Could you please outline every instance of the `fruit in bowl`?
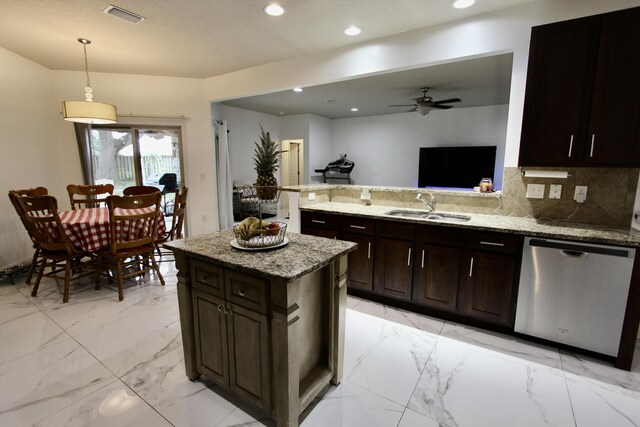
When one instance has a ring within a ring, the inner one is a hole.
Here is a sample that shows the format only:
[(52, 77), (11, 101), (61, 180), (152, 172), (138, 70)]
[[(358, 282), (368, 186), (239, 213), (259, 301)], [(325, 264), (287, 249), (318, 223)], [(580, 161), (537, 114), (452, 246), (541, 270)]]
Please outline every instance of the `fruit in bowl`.
[(266, 234), (271, 235), (278, 235), (280, 231), (280, 226), (279, 224), (275, 222), (270, 222), (267, 228)]

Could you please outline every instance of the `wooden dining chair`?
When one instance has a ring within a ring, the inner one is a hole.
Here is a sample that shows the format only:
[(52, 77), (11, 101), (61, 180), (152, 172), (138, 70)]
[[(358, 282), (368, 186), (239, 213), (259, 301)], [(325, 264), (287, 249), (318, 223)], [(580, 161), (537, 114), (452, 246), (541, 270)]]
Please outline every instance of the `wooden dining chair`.
[(100, 207), (106, 200), (106, 195), (112, 195), (114, 191), (114, 187), (113, 184), (82, 185), (69, 184), (67, 189), (72, 210), (79, 208), (91, 208)]
[(183, 229), (187, 203), (188, 187), (184, 187), (176, 193), (174, 203), (171, 227), (164, 236), (156, 240), (156, 249), (159, 256), (162, 257), (162, 253), (161, 248), (163, 243), (182, 238)]
[(155, 271), (162, 285), (166, 285), (154, 256), (154, 244), (156, 239), (160, 210), (161, 192), (156, 192), (148, 195), (126, 196), (108, 196), (106, 201), (109, 212), (109, 219), (110, 227), (108, 248), (98, 252), (97, 269), (95, 283), (96, 289), (100, 289), (100, 276), (104, 271), (110, 279), (109, 272), (115, 272), (118, 286), (118, 300), (123, 301), (123, 290), (122, 283), (123, 279), (145, 275), (151, 268)]
[[(37, 296), (38, 289), (46, 268), (50, 267), (52, 271), (45, 275), (57, 277), (55, 273), (59, 272), (64, 268), (64, 279), (63, 302), (68, 302), (69, 296), (69, 286), (72, 274), (93, 263), (93, 260), (86, 261), (82, 259), (91, 255), (79, 250), (73, 246), (64, 232), (62, 223), (59, 217), (56, 197), (47, 195), (33, 197), (25, 196), (17, 198), (19, 204), (24, 213), (25, 223), (39, 253), (40, 263), (37, 276), (31, 293), (33, 297)], [(81, 277), (87, 274), (78, 274), (75, 278)]]
[(155, 192), (160, 192), (160, 191), (157, 187), (140, 185), (142, 186), (131, 186), (127, 187), (123, 190), (123, 194), (126, 196), (139, 195), (152, 194)]
[[(32, 241), (34, 241), (34, 239), (30, 232), (24, 216), (24, 211), (18, 199), (20, 197), (30, 197), (48, 195), (48, 189), (44, 187), (38, 187), (34, 188), (17, 190), (10, 190), (8, 194), (10, 200), (29, 235)], [(30, 284), (34, 272), (37, 266), (39, 259), (39, 248), (34, 244), (34, 252), (30, 266), (26, 277), (25, 284)]]

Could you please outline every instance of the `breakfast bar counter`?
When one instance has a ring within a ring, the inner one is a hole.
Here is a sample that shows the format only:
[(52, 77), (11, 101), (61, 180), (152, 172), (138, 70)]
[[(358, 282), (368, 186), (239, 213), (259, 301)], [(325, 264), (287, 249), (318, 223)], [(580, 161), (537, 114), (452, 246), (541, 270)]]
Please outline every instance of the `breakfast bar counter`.
[(356, 249), (355, 243), (287, 232), (288, 245), (269, 250), (244, 250), (233, 248), (230, 243), (235, 238), (232, 229), (170, 242), (164, 245), (174, 252), (178, 271), (178, 296), (186, 373), (192, 381), (203, 375), (277, 421), (276, 426), (297, 426), (299, 415), (328, 383), (338, 385), (342, 378), (346, 300), (346, 277), (348, 253)]

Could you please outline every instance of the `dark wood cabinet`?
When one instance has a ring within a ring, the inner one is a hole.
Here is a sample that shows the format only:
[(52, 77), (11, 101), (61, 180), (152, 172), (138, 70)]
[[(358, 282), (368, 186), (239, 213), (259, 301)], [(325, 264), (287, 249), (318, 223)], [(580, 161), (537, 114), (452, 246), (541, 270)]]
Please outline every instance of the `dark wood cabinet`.
[(437, 315), (451, 314), (456, 320), (473, 319), (480, 322), (508, 328), (513, 328), (515, 316), (515, 302), (523, 237), (510, 234), (434, 225), (430, 225), (303, 211), (303, 233), (332, 230), (340, 239), (356, 242), (358, 246), (357, 250), (349, 254), (348, 285), (357, 295), (388, 298), (390, 304), (408, 304), (417, 309), (425, 308), (431, 310)]
[(469, 249), (462, 264), (464, 273), (461, 279), (461, 297), (462, 301), (459, 305), (460, 311), (469, 317), (499, 325), (512, 327), (514, 322), (516, 285), (518, 281), (519, 263), (522, 245), (522, 239), (518, 236), (508, 234), (479, 231), (470, 231), (467, 236), (467, 245)]
[(420, 226), (416, 234), (416, 256), (412, 294), (412, 300), (419, 304), (436, 309), (455, 313), (457, 309), (460, 264), (464, 242), (464, 233), (460, 230), (429, 226)]
[(227, 271), (196, 262), (193, 268), (193, 276), (197, 278), (216, 278), (223, 277), (224, 281), (210, 281), (215, 285), (210, 287), (200, 286), (194, 290), (192, 296), (193, 300), (195, 339), (195, 353), (198, 370), (218, 384), (259, 408), (269, 412), (271, 405), (271, 391), (268, 325), (267, 317), (264, 313), (266, 309), (265, 283), (257, 278), (232, 271)]
[(410, 224), (378, 221), (376, 241), (376, 257), (374, 271), (374, 290), (378, 293), (393, 298), (405, 300), (411, 300), (411, 294), (414, 257), (414, 239), (415, 227)]
[(640, 113), (640, 51), (640, 8), (627, 10), (534, 27), (532, 31), (519, 160), (519, 166), (636, 166), (640, 164), (640, 125), (637, 119)]
[(340, 232), (340, 219), (338, 215), (328, 214), (326, 213), (301, 211), (301, 233), (321, 237), (338, 239)]
[(343, 216), (341, 219), (341, 228), (340, 239), (354, 242), (358, 244), (357, 249), (349, 254), (349, 270), (347, 273), (347, 283), (349, 288), (358, 289), (369, 291), (373, 290), (374, 259), (375, 243), (375, 220), (356, 217), (351, 217)]

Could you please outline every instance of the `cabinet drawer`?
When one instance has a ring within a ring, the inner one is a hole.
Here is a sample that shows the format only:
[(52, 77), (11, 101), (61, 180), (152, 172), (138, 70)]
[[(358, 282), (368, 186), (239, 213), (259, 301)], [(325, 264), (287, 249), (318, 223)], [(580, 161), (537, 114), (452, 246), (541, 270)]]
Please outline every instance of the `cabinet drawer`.
[(468, 248), (473, 249), (495, 252), (506, 253), (516, 253), (520, 247), (520, 236), (502, 233), (482, 232), (474, 231), (468, 233)]
[(267, 303), (266, 291), (268, 286), (266, 281), (234, 271), (227, 270), (225, 273), (225, 282), (227, 294), (227, 300), (233, 303), (252, 310), (262, 313), (266, 313)]
[(317, 212), (304, 212), (303, 210), (301, 217), (301, 224), (303, 229), (305, 228), (326, 229), (339, 231), (339, 217), (335, 215)]
[(222, 269), (217, 266), (198, 261), (192, 261), (192, 267), (191, 271), (192, 279), (192, 287), (199, 289), (216, 296), (223, 297), (223, 276)]
[(419, 226), (416, 231), (416, 238), (418, 242), (458, 247), (463, 246), (465, 241), (463, 230), (437, 226)]
[(362, 218), (350, 217), (342, 217), (341, 224), (343, 233), (353, 233), (371, 235), (375, 234), (375, 220), (366, 219)]
[(378, 237), (386, 237), (394, 239), (406, 240), (413, 241), (415, 233), (415, 225), (398, 222), (382, 221), (378, 221), (377, 225), (378, 231)]

